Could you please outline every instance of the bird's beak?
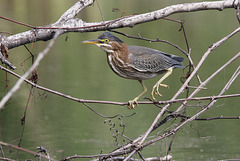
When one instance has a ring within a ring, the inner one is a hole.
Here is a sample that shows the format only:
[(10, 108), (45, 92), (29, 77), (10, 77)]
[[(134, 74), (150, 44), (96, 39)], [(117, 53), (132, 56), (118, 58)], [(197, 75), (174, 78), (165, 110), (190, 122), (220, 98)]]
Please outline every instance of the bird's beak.
[(82, 41), (82, 43), (87, 44), (96, 44), (94, 45), (100, 44), (100, 40), (98, 39), (92, 39), (94, 40), (90, 40)]

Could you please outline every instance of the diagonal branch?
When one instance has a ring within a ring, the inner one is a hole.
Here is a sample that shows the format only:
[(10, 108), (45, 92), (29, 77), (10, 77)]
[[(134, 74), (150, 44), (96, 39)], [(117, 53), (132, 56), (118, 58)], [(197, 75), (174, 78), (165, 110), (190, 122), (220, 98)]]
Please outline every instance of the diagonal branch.
[(2, 99), (0, 102), (0, 109), (2, 109), (7, 101), (8, 101), (15, 92), (19, 89), (21, 84), (23, 83), (24, 79), (25, 79), (36, 69), (40, 62), (47, 54), (50, 50), (54, 44), (54, 43), (59, 35), (60, 35), (60, 32), (58, 31), (57, 30), (53, 38), (48, 45), (43, 51), (38, 54), (38, 56), (33, 64), (29, 69), (16, 83), (10, 90)]
[(25, 44), (31, 43), (35, 34), (35, 41), (46, 41), (52, 39), (54, 33), (54, 29), (61, 29), (63, 34), (69, 32), (86, 32), (101, 31), (120, 28), (129, 27), (134, 27), (135, 25), (157, 20), (168, 16), (173, 14), (185, 12), (192, 12), (206, 10), (217, 10), (221, 11), (226, 8), (236, 8), (237, 4), (233, 1), (235, 0), (204, 2), (179, 4), (166, 7), (162, 9), (151, 12), (141, 14), (137, 15), (131, 15), (120, 18), (113, 20), (101, 22), (96, 22), (88, 23), (83, 21), (77, 18), (73, 19), (79, 12), (94, 2), (93, 0), (80, 0), (64, 13), (56, 23), (52, 24), (42, 27), (34, 27), (34, 29), (21, 33), (15, 35), (7, 36), (1, 36), (0, 39), (4, 45), (5, 45), (10, 49)]
[[(201, 110), (190, 118), (189, 118), (178, 126), (172, 130), (162, 135), (161, 136), (154, 139), (145, 143), (142, 145), (143, 147), (151, 144), (166, 137), (176, 133), (178, 130), (186, 124), (196, 119), (207, 110), (214, 105), (217, 101), (217, 99), (214, 99), (210, 101), (208, 105), (207, 105)], [(223, 93), (229, 89), (229, 88), (240, 73), (239, 67), (238, 67), (232, 76), (227, 83), (223, 88), (219, 94), (218, 95), (218, 96), (222, 96)], [(235, 59), (240, 56), (240, 51), (239, 53), (226, 63), (227, 64)]]
[(13, 70), (17, 68), (5, 58), (1, 51), (0, 52), (0, 59), (2, 63), (7, 65), (8, 66), (12, 69), (13, 69)]
[(66, 20), (70, 20), (72, 19), (76, 16), (85, 8), (89, 6), (94, 3), (94, 0), (80, 0), (76, 3), (63, 14), (56, 23), (63, 22), (68, 21)]
[[(239, 27), (231, 33), (217, 42), (211, 45), (201, 59), (195, 69), (188, 78), (179, 90), (173, 97), (171, 100), (175, 100), (184, 90), (187, 85), (199, 69), (203, 63), (204, 61), (210, 53), (210, 52), (218, 47), (227, 40), (240, 31), (240, 27)], [(133, 143), (139, 142), (140, 145), (143, 145), (144, 142), (147, 137), (152, 131), (154, 127), (162, 116), (166, 110), (171, 104), (166, 104), (158, 114), (149, 128), (146, 132), (146, 133), (134, 140)], [(200, 86), (188, 97), (191, 98), (203, 87), (214, 77), (227, 66), (240, 57), (240, 53), (238, 53), (231, 59), (207, 79), (207, 80), (200, 84)], [(176, 111), (177, 112), (179, 112), (184, 106), (185, 105), (181, 105)], [(137, 152), (136, 149), (135, 152), (133, 154)], [(186, 104), (186, 101), (183, 103)], [(175, 132), (171, 133), (174, 134)], [(203, 110), (202, 112), (204, 112)], [(131, 154), (132, 156), (132, 153)]]
[[(25, 82), (31, 85), (36, 88), (62, 97), (67, 99), (81, 103), (90, 103), (107, 104), (123, 106), (127, 106), (128, 104), (128, 102), (117, 102), (113, 101), (95, 100), (88, 100), (74, 97), (67, 94), (62, 93), (48, 88), (44, 87), (33, 82), (27, 79), (24, 79)], [(238, 94), (231, 94), (219, 96), (211, 96), (201, 97), (183, 98), (173, 100), (161, 101), (156, 102), (148, 101), (139, 101), (138, 104), (161, 104), (159, 105), (168, 104), (177, 103), (181, 103), (185, 101), (191, 101), (208, 100), (219, 99), (235, 97), (240, 97), (240, 93), (236, 93)], [(18, 78), (21, 78), (21, 76), (6, 68), (0, 65), (0, 70), (3, 70), (14, 76)]]
[[(177, 131), (182, 127), (188, 123), (196, 119), (207, 110), (214, 105), (217, 101), (217, 99), (213, 99), (202, 109), (197, 113), (183, 122), (175, 128), (169, 131), (158, 137), (146, 142), (141, 144), (141, 146), (139, 146), (133, 150), (125, 160), (129, 159), (135, 153), (141, 149), (156, 142), (172, 135), (176, 134)], [(220, 96), (231, 86), (231, 85), (240, 73), (239, 67), (238, 67), (232, 76), (227, 83), (223, 88), (222, 91), (217, 95)], [(226, 63), (225, 65), (229, 65), (229, 63), (237, 59), (240, 55), (240, 51), (239, 53)], [(126, 147), (122, 148), (125, 149), (126, 149)], [(238, 117), (237, 119), (239, 119)], [(139, 141), (139, 138), (138, 139)]]
[[(0, 141), (0, 145), (2, 145), (12, 148), (23, 151), (27, 153), (32, 154), (35, 156), (43, 157), (44, 158), (49, 159), (49, 156), (41, 154), (41, 153), (34, 152), (24, 148), (16, 146), (17, 145), (13, 145), (2, 141)], [(55, 161), (56, 161), (56, 159), (50, 158), (50, 160)], [(5, 158), (4, 159), (5, 161)]]

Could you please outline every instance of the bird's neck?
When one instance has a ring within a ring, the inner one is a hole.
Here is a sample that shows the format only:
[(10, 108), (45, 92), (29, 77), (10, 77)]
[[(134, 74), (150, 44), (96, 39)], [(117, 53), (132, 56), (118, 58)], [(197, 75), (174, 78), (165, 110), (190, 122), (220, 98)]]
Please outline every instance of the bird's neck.
[(117, 58), (125, 62), (128, 61), (128, 48), (126, 44), (124, 43), (120, 44), (122, 45), (118, 45), (114, 47), (114, 52), (111, 53), (107, 53), (108, 56)]
[(126, 67), (126, 63), (129, 62), (128, 53), (128, 49), (126, 45), (122, 43), (121, 48), (113, 48), (118, 50), (114, 50), (114, 52), (108, 53), (107, 52), (107, 57), (108, 63), (112, 70), (118, 75), (122, 77), (126, 78), (126, 77), (122, 70), (124, 70)]

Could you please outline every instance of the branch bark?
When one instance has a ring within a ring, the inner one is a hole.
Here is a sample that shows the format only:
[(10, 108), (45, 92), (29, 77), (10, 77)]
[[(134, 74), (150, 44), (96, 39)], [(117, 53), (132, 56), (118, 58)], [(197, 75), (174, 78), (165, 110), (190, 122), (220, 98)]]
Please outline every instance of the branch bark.
[(11, 98), (11, 97), (20, 87), (20, 86), (27, 77), (36, 69), (40, 62), (47, 54), (49, 52), (57, 38), (60, 34), (60, 33), (61, 32), (57, 31), (54, 36), (54, 37), (50, 42), (46, 48), (41, 52), (38, 55), (38, 56), (33, 64), (26, 73), (22, 76), (20, 78), (16, 83), (5, 96), (1, 99), (0, 104), (0, 109), (2, 109), (7, 101)]
[(5, 36), (1, 35), (0, 39), (1, 43), (2, 43), (10, 49), (26, 44), (37, 41), (46, 41), (52, 39), (53, 36), (56, 30), (57, 29), (61, 30), (61, 34), (69, 32), (88, 32), (101, 31), (120, 28), (129, 27), (134, 27), (135, 25), (157, 20), (168, 16), (174, 14), (184, 12), (192, 12), (206, 10), (217, 10), (221, 11), (227, 8), (236, 8), (238, 3), (233, 0), (221, 1), (205, 2), (193, 3), (179, 4), (166, 7), (162, 9), (147, 13), (136, 15), (132, 15), (120, 18), (113, 20), (103, 22), (95, 22), (91, 23), (85, 22), (81, 19), (77, 18), (73, 19), (77, 14), (89, 5), (93, 4), (94, 0), (80, 0), (62, 15), (56, 23), (50, 24), (46, 26), (39, 27), (28, 25), (26, 26), (31, 27), (34, 29), (14, 35), (9, 36)]
[[(35, 84), (26, 79), (40, 63), (40, 62), (49, 51), (59, 35), (69, 32), (88, 32), (108, 30), (127, 27), (133, 27), (136, 25), (160, 19), (176, 13), (187, 12), (192, 12), (206, 10), (217, 10), (221, 11), (227, 8), (237, 8), (238, 2), (234, 0), (220, 1), (181, 4), (169, 6), (162, 9), (147, 13), (127, 16), (113, 20), (89, 23), (74, 17), (78, 14), (86, 7), (94, 3), (94, 0), (80, 0), (70, 8), (54, 23), (41, 27), (37, 27), (17, 22), (16, 23), (32, 28), (31, 30), (21, 33), (15, 35), (7, 36), (0, 35), (0, 43), (5, 45), (9, 49), (14, 48), (29, 43), (37, 41), (46, 41), (51, 40), (47, 47), (39, 54), (35, 62), (23, 76), (20, 76), (13, 72), (1, 66), (0, 69), (6, 71), (19, 78), (17, 82), (9, 92), (2, 99), (0, 103), (0, 109), (4, 107), (4, 105), (9, 99), (19, 88), (23, 81), (28, 83), (35, 87), (77, 102), (84, 103), (99, 103), (121, 105), (127, 105), (127, 102), (121, 102), (103, 101), (79, 99)], [(199, 78), (200, 85), (187, 98), (181, 99), (176, 99), (185, 89), (212, 50), (218, 47), (237, 33), (240, 32), (240, 28), (238, 28), (230, 34), (219, 41), (211, 45), (207, 50), (198, 64), (183, 85), (171, 100), (155, 102), (147, 101), (138, 102), (138, 104), (165, 104), (165, 105), (158, 114), (152, 124), (146, 132), (131, 142), (108, 154), (95, 155), (89, 156), (80, 156), (76, 155), (72, 157), (65, 158), (64, 160), (79, 158), (107, 158), (127, 154), (131, 154), (124, 160), (129, 160), (135, 153), (139, 152), (142, 148), (171, 135), (175, 134), (181, 127), (200, 116), (204, 112), (208, 109), (220, 98), (239, 97), (240, 94), (236, 94), (222, 95), (230, 86), (238, 76), (240, 73), (238, 68), (221, 92), (216, 96), (211, 96), (194, 98), (195, 95), (214, 77), (235, 60), (240, 57), (240, 53), (238, 53), (231, 59), (215, 72), (207, 79), (202, 83)], [(175, 128), (152, 140), (146, 142), (145, 140), (152, 131), (156, 124), (160, 120), (167, 109), (173, 103), (181, 102), (182, 103), (174, 113), (179, 113), (184, 108), (186, 103), (191, 100), (211, 100), (207, 105), (197, 113), (181, 123)], [(11, 62), (7, 62), (7, 66), (11, 66)], [(189, 60), (192, 60), (189, 54), (188, 56)], [(6, 61), (1, 57), (2, 62)]]
[[(36, 88), (59, 96), (67, 99), (81, 103), (107, 104), (115, 105), (120, 106), (128, 106), (128, 102), (118, 102), (112, 101), (94, 100), (88, 100), (80, 98), (77, 98), (67, 94), (62, 93), (58, 91), (47, 88), (37, 84), (27, 79), (24, 79), (25, 82)], [(173, 100), (161, 101), (154, 102), (150, 101), (138, 101), (138, 104), (160, 104), (158, 105), (177, 103), (182, 103), (185, 101), (191, 101), (208, 100), (221, 99), (225, 98), (240, 97), (240, 93), (235, 93), (237, 94), (232, 94), (217, 96), (210, 96), (200, 97), (186, 98), (182, 98)], [(14, 76), (18, 78), (21, 78), (21, 76), (6, 68), (0, 65), (0, 69), (5, 71)]]

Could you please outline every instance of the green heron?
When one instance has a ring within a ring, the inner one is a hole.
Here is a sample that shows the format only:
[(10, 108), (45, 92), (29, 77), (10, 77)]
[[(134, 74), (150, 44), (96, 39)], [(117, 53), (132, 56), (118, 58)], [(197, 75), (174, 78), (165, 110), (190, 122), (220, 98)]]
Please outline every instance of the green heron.
[(152, 98), (155, 100), (154, 94), (161, 96), (159, 92), (159, 85), (166, 88), (169, 86), (161, 83), (172, 73), (173, 68), (185, 68), (181, 62), (185, 59), (184, 58), (169, 54), (153, 49), (145, 47), (139, 46), (128, 46), (122, 41), (118, 38), (114, 36), (109, 32), (104, 32), (96, 39), (91, 40), (83, 41), (83, 43), (88, 44), (95, 44), (106, 52), (107, 56), (107, 60), (110, 67), (118, 76), (128, 79), (138, 80), (142, 86), (143, 90), (137, 97), (129, 101), (128, 109), (135, 108), (135, 105), (137, 105), (137, 100), (144, 95), (148, 91), (142, 80), (153, 78), (161, 74), (165, 73), (165, 75), (153, 86), (151, 94)]

